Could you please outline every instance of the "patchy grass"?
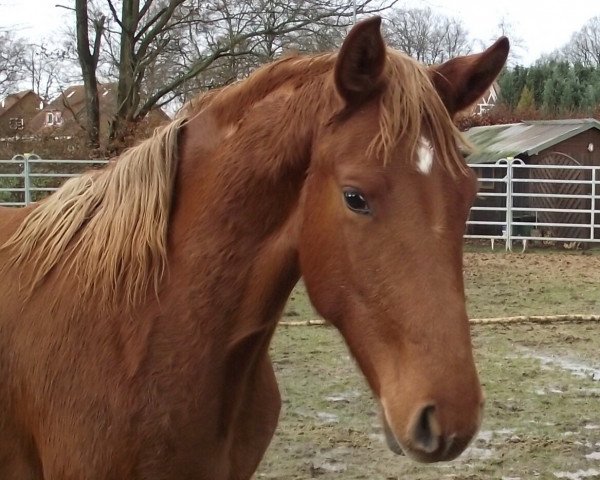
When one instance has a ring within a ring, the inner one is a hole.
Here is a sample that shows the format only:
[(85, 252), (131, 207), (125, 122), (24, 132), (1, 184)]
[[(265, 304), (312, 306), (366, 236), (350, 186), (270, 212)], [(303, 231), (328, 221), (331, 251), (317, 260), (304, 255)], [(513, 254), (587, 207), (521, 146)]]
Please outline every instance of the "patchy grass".
[(553, 251), (543, 251), (523, 254), (511, 253), (470, 252), (465, 254), (465, 278), (469, 315), (473, 318), (526, 315), (591, 314), (600, 312), (600, 257), (597, 253), (581, 252), (570, 253)]
[[(443, 479), (559, 478), (563, 475), (586, 472), (590, 477), (565, 476), (561, 478), (600, 478), (600, 393), (600, 323), (575, 324), (494, 326), (474, 326), (472, 330), (477, 362), (488, 401), (482, 430), (469, 449), (457, 460), (444, 464), (422, 465), (392, 454), (383, 443), (377, 405), (350, 357), (338, 333), (330, 327), (280, 327), (272, 345), (272, 354), (284, 401), (281, 419), (276, 435), (257, 474), (257, 478), (283, 479)], [(508, 316), (529, 314), (600, 313), (600, 256), (574, 253), (540, 253), (512, 254), (469, 251), (465, 256), (465, 273), (470, 316), (475, 317)], [(301, 320), (316, 318), (301, 286), (295, 290), (286, 310), (287, 320)]]

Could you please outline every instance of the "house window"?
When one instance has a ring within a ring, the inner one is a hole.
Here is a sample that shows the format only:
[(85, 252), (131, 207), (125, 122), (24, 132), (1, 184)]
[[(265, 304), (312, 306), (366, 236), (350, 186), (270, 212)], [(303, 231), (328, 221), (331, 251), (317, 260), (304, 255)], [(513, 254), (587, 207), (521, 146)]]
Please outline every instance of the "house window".
[(9, 119), (9, 128), (13, 130), (23, 130), (24, 126), (24, 123), (23, 118), (19, 117), (13, 117)]
[(46, 124), (47, 126), (60, 125), (63, 123), (62, 112), (58, 111), (54, 111), (52, 112), (47, 112), (46, 117)]
[(482, 115), (486, 113), (492, 109), (494, 105), (490, 103), (484, 102), (486, 103), (479, 103), (478, 106), (478, 112), (476, 112), (480, 115)]

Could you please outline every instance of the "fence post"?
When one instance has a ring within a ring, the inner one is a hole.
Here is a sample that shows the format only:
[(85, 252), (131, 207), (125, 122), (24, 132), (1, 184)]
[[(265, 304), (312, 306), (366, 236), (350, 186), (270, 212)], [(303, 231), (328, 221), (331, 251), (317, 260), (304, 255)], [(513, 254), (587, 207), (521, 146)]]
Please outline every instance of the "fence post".
[(23, 172), (24, 178), (24, 197), (25, 205), (27, 206), (31, 204), (31, 181), (30, 172), (29, 155), (25, 153), (23, 162), (24, 162)]
[(595, 168), (591, 170), (592, 176), (592, 181), (591, 204), (591, 211), (590, 240), (594, 241), (595, 229), (595, 221), (596, 189), (597, 174), (600, 169)]
[(512, 216), (511, 198), (512, 178), (512, 171), (510, 162), (511, 158), (507, 158), (499, 159), (495, 164), (499, 166), (506, 166), (506, 174), (503, 179), (506, 185), (505, 187), (506, 191), (505, 208), (505, 225), (503, 231), (502, 231), (505, 242), (505, 250), (512, 250), (511, 241), (511, 225), (510, 227)]
[(15, 162), (23, 162), (23, 169), (20, 175), (14, 175), (23, 178), (24, 194), (24, 201), (25, 205), (29, 204), (31, 199), (30, 196), (30, 186), (29, 169), (29, 165), (27, 161), (27, 155), (15, 154), (11, 160)]
[(29, 154), (25, 153), (24, 156), (24, 184), (25, 204), (28, 205), (32, 203), (31, 192), (31, 165), (29, 160), (40, 160), (40, 157), (36, 154)]
[(512, 158), (508, 156), (507, 161), (507, 184), (506, 191), (507, 189), (506, 210), (506, 250), (512, 252), (512, 218), (513, 196), (512, 197), (513, 189), (513, 184), (512, 180), (513, 176), (512, 162)]
[(505, 249), (512, 252), (512, 235), (513, 207), (513, 165), (524, 165), (524, 162), (520, 158), (507, 157), (497, 161), (496, 164), (501, 166), (506, 164), (506, 175), (504, 178), (506, 185), (506, 199), (505, 232)]

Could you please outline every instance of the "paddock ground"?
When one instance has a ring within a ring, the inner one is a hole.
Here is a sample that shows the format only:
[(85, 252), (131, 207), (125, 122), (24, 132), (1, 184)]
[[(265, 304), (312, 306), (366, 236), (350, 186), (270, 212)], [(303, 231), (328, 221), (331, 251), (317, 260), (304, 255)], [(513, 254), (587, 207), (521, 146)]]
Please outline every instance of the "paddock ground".
[[(450, 479), (568, 479), (573, 480), (600, 479), (600, 322), (576, 323), (500, 325), (473, 325), (472, 330), (476, 359), (487, 398), (484, 423), (478, 437), (459, 459), (445, 464), (422, 465), (392, 454), (384, 444), (377, 406), (334, 328), (314, 326), (279, 327), (272, 346), (272, 354), (284, 402), (278, 430), (257, 474), (257, 479), (413, 479), (417, 480)], [(470, 317), (475, 318), (525, 315), (600, 314), (600, 255), (596, 252), (537, 251), (519, 254), (470, 249), (465, 255), (465, 275)], [(303, 320), (316, 318), (300, 286), (293, 294), (287, 307), (284, 320)]]

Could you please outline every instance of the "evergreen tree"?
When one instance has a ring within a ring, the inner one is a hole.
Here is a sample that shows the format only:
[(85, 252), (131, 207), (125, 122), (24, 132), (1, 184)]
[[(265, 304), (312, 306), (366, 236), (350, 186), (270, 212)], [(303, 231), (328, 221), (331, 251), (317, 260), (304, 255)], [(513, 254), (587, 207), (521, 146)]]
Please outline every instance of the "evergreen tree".
[(559, 104), (561, 112), (572, 112), (577, 110), (581, 103), (583, 92), (580, 84), (573, 69), (570, 69), (567, 75), (562, 78), (562, 90)]
[(519, 101), (517, 107), (517, 111), (522, 112), (532, 111), (535, 107), (535, 102), (533, 93), (529, 87), (525, 85), (522, 90)]
[(547, 64), (538, 64), (531, 67), (530, 66), (527, 77), (527, 84), (533, 95), (535, 104), (539, 106), (543, 104), (543, 95), (545, 80), (551, 76), (551, 74)]
[(515, 70), (505, 69), (502, 73), (498, 80), (498, 84), (500, 88), (500, 95), (499, 102), (509, 107), (514, 108), (518, 101), (520, 90), (517, 90), (517, 87), (515, 83), (516, 77), (514, 71)]
[(581, 108), (587, 112), (593, 111), (599, 102), (597, 101), (599, 100), (595, 86), (591, 84), (588, 84), (584, 91), (584, 94), (581, 103)]
[(548, 114), (554, 114), (557, 112), (561, 96), (561, 88), (560, 84), (555, 75), (553, 75), (547, 79), (544, 85), (543, 96), (543, 103), (542, 103), (544, 111)]
[(564, 116), (584, 112), (590, 113), (596, 111), (600, 111), (600, 67), (587, 66), (580, 63), (573, 64), (549, 57), (538, 61), (535, 65), (528, 67), (517, 66), (505, 69), (500, 76), (498, 81), (500, 88), (499, 104), (503, 105), (510, 111), (524, 112), (541, 108), (546, 115), (554, 116), (560, 113)]
[(517, 65), (514, 69), (514, 83), (515, 95), (513, 105), (511, 106), (516, 107), (520, 98), (521, 93), (526, 83), (528, 68)]

